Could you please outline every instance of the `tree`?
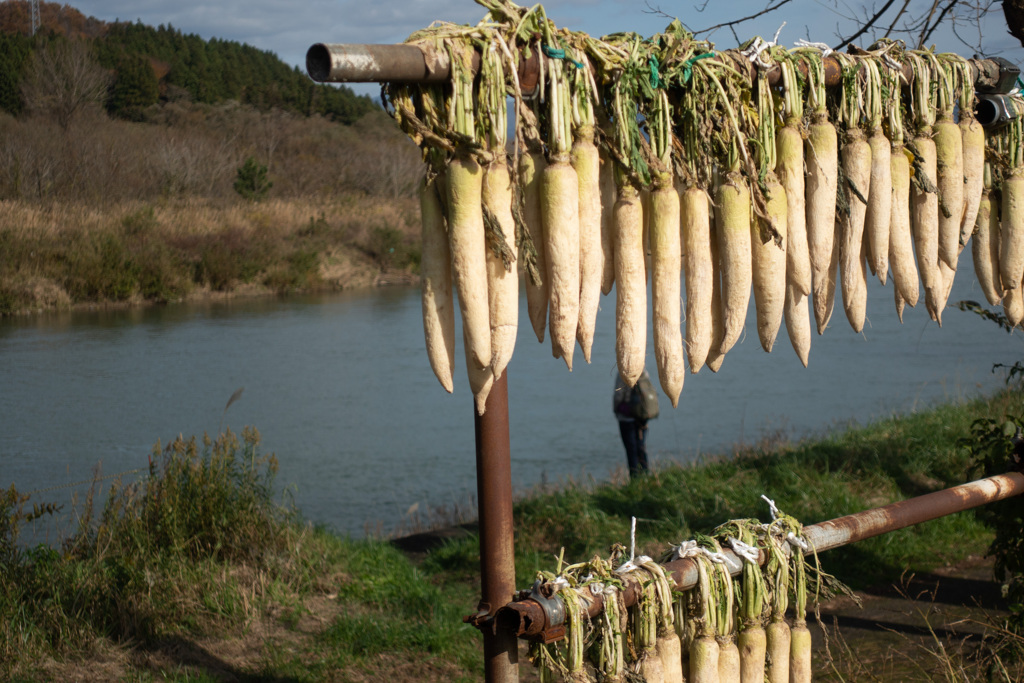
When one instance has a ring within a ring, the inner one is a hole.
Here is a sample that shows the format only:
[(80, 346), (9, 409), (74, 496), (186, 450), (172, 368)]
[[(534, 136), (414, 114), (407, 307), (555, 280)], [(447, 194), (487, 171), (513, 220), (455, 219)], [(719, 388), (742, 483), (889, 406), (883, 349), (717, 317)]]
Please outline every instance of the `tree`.
[(273, 184), (267, 177), (268, 167), (259, 163), (254, 157), (250, 156), (245, 160), (244, 165), (238, 168), (234, 188), (237, 193), (247, 200), (256, 201), (263, 199)]
[(121, 55), (117, 62), (116, 75), (107, 103), (108, 112), (123, 118), (137, 118), (142, 109), (158, 102), (159, 98), (158, 81), (149, 60), (137, 54), (126, 54)]
[(102, 68), (94, 58), (89, 45), (85, 41), (56, 39), (33, 53), (22, 88), (22, 92), (26, 108), (30, 111), (52, 116), (63, 129), (67, 130), (77, 115), (89, 107), (98, 107), (105, 100), (112, 75)]

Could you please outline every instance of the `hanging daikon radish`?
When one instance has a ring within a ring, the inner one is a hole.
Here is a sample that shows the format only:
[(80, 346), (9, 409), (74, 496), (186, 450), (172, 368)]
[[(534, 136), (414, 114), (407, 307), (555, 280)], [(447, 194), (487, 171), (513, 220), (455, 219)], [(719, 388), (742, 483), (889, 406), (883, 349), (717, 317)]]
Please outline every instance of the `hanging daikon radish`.
[[(954, 111), (957, 101), (954, 90), (956, 79), (953, 63), (944, 56), (935, 66), (938, 77), (937, 100), (937, 121), (933, 126), (937, 168), (937, 185), (939, 197), (939, 238), (938, 253), (939, 261), (945, 264), (955, 272), (960, 251), (960, 234), (964, 208), (963, 138), (960, 127), (953, 121)], [(933, 56), (933, 63), (939, 61)]]
[(867, 111), (870, 136), (868, 140), (871, 154), (871, 166), (864, 238), (868, 247), (868, 265), (884, 286), (887, 280), (892, 196), (891, 158), (890, 143), (882, 131), (883, 112), (886, 107), (895, 107), (893, 100), (898, 100), (899, 92), (890, 90), (882, 77), (877, 59), (868, 59), (865, 64), (868, 71), (869, 81)]
[(790, 655), (792, 647), (791, 630), (786, 620), (791, 588), (789, 559), (787, 555), (786, 540), (790, 525), (785, 517), (775, 520), (762, 535), (763, 541), (762, 545), (768, 554), (764, 575), (771, 607), (769, 623), (766, 628), (767, 654), (767, 662), (764, 679), (769, 683), (790, 683)]
[[(806, 568), (803, 548), (798, 545), (793, 546), (791, 556), (795, 600), (794, 611), (794, 623), (791, 630), (790, 669), (789, 683), (810, 683), (812, 679), (812, 638), (806, 624), (807, 590)], [(800, 539), (800, 531), (795, 531), (795, 538)]]
[(681, 261), (680, 202), (672, 178), (670, 153), (672, 148), (671, 112), (666, 89), (657, 89), (648, 121), (652, 150), (660, 167), (651, 169), (654, 188), (651, 194), (650, 243), (651, 248), (654, 352), (661, 386), (675, 408), (684, 382), (685, 370), (680, 322), (681, 304)]
[(617, 199), (614, 208), (615, 228), (616, 356), (619, 373), (628, 384), (634, 384), (644, 369), (647, 323), (646, 269), (644, 247), (644, 220), (638, 183), (649, 181), (648, 171), (637, 147), (640, 135), (638, 125), (639, 108), (636, 100), (640, 87), (636, 80), (638, 71), (636, 64), (648, 64), (648, 59), (639, 53), (641, 45), (638, 39), (628, 41), (628, 58), (634, 67), (626, 70), (627, 77), (618, 78), (612, 87), (614, 129), (613, 146), (617, 158), (638, 165), (634, 168), (616, 167)]
[(720, 539), (726, 539), (725, 545), (731, 545), (737, 556), (741, 558), (743, 566), (739, 583), (738, 612), (739, 628), (738, 645), (740, 657), (741, 680), (745, 683), (763, 683), (765, 670), (767, 646), (766, 632), (762, 624), (764, 616), (771, 606), (761, 569), (757, 561), (758, 552), (756, 538), (752, 526), (757, 521), (737, 520), (722, 525), (715, 532)]
[(571, 70), (571, 102), (574, 137), (571, 154), (571, 163), (576, 172), (579, 184), (579, 218), (580, 272), (579, 315), (576, 336), (586, 362), (590, 362), (594, 331), (600, 300), (604, 267), (604, 252), (602, 244), (602, 203), (600, 182), (601, 164), (598, 150), (594, 143), (595, 121), (593, 102), (596, 89), (587, 56), (581, 50), (573, 50), (575, 61), (584, 67)]
[(604, 151), (600, 150), (601, 167), (600, 174), (602, 237), (603, 265), (601, 291), (603, 295), (608, 295), (611, 291), (614, 281), (614, 205), (617, 195), (615, 180), (614, 161)]
[(454, 311), (452, 297), (451, 255), (447, 231), (439, 194), (443, 192), (444, 175), (438, 174), (431, 178), (427, 175), (421, 183), (419, 191), (422, 223), (421, 270), (421, 302), (427, 353), (432, 370), (442, 385), (450, 394), (453, 390), (454, 344)]
[(1019, 284), (1016, 288), (1005, 290), (1002, 301), (1003, 311), (1009, 325), (1013, 327), (1019, 325), (1024, 318), (1024, 294), (1022, 294), (1022, 289)]
[(770, 353), (782, 321), (785, 301), (787, 249), (787, 221), (788, 205), (786, 193), (776, 174), (775, 127), (771, 92), (766, 78), (758, 78), (758, 105), (759, 115), (757, 161), (764, 180), (764, 193), (766, 200), (766, 216), (756, 216), (751, 223), (752, 276), (758, 336), (763, 349)]
[(640, 671), (647, 674), (646, 680), (667, 683), (683, 683), (681, 666), (680, 641), (674, 627), (673, 599), (670, 580), (661, 566), (649, 557), (637, 558), (641, 568), (650, 574), (655, 600), (654, 620), (655, 642), (655, 654), (656, 664), (649, 663)]
[(964, 187), (964, 211), (960, 230), (959, 247), (962, 250), (974, 231), (984, 188), (985, 160), (985, 131), (974, 114), (976, 103), (973, 72), (969, 62), (959, 57), (955, 59), (959, 88), (959, 125), (962, 136)]
[(900, 323), (903, 324), (903, 316), (905, 305), (905, 301), (902, 296), (898, 287), (894, 287), (894, 303), (898, 318)]
[(821, 52), (815, 49), (797, 51), (807, 66), (808, 82), (808, 104), (812, 109), (809, 133), (805, 146), (806, 182), (806, 223), (808, 247), (812, 276), (812, 297), (818, 333), (822, 334), (828, 322), (832, 307), (829, 291), (835, 292), (835, 270), (832, 266), (835, 235), (838, 164), (838, 142), (835, 127), (828, 120), (826, 105), (824, 74)]
[(938, 215), (939, 211), (937, 189), (934, 183), (936, 176), (936, 153), (932, 133), (935, 106), (931, 94), (932, 68), (923, 58), (911, 51), (908, 56), (914, 75), (911, 110), (915, 113), (916, 135), (909, 147), (914, 157), (911, 193), (911, 209), (912, 229), (918, 268), (925, 291), (925, 301), (930, 317), (937, 322), (941, 322), (942, 279), (938, 266)]
[[(862, 245), (871, 177), (871, 147), (865, 139), (863, 131), (858, 127), (863, 107), (863, 84), (858, 82), (858, 67), (853, 58), (845, 55), (838, 55), (843, 73), (842, 96), (840, 107), (840, 120), (844, 125), (845, 141), (840, 153), (845, 185), (842, 189), (846, 206), (840, 213), (840, 277), (844, 309), (851, 327), (858, 333), (862, 330), (866, 312), (867, 288), (865, 274), (862, 264)], [(863, 73), (868, 77), (871, 71), (867, 69)]]
[(747, 180), (740, 172), (742, 161), (751, 172), (756, 172), (746, 151), (746, 136), (740, 120), (730, 101), (729, 93), (722, 83), (723, 78), (732, 86), (731, 76), (735, 71), (714, 59), (703, 59), (693, 64), (695, 68), (719, 96), (716, 103), (730, 127), (723, 141), (729, 151), (721, 162), (726, 174), (716, 184), (714, 193), (715, 217), (721, 278), (723, 327), (723, 339), (718, 348), (712, 347), (712, 354), (726, 354), (738, 340), (744, 327), (752, 281), (752, 271), (750, 234), (751, 228), (751, 192)]
[(911, 224), (910, 197), (910, 158), (904, 147), (902, 98), (898, 96), (900, 76), (889, 73), (886, 79), (890, 92), (898, 93), (888, 105), (889, 125), (891, 140), (891, 173), (892, 193), (889, 244), (889, 264), (892, 271), (894, 287), (899, 293), (900, 301), (905, 302), (912, 307), (916, 305), (919, 295), (918, 273), (913, 252), (914, 248)]
[(483, 51), (481, 58), (480, 81), (478, 93), (478, 108), (483, 126), (484, 146), (493, 156), (493, 160), (486, 166), (483, 184), (483, 207), (488, 244), (487, 254), (487, 279), (491, 348), (491, 370), (495, 380), (501, 377), (514, 352), (517, 332), (519, 304), (519, 278), (516, 263), (515, 223), (512, 212), (513, 194), (506, 153), (507, 129), (506, 77), (502, 56), (496, 43), (492, 41)]
[(519, 182), (523, 192), (523, 213), (525, 222), (531, 236), (536, 256), (535, 261), (541, 282), (535, 284), (528, 276), (526, 280), (526, 290), (528, 315), (539, 343), (544, 341), (549, 294), (546, 252), (546, 242), (540, 210), (540, 180), (547, 163), (543, 153), (536, 147), (521, 156), (518, 165)]
[[(491, 351), (488, 302), (485, 230), (482, 206), (483, 168), (466, 149), (459, 149), (449, 165), (447, 177), (447, 203), (449, 211), (449, 238), (452, 256), (453, 279), (462, 316), (464, 345), (470, 383), (480, 415), (493, 379), (490, 369)], [(455, 132), (474, 142), (476, 138), (470, 47), (466, 44), (457, 47), (453, 42), (452, 63), (453, 92), (449, 106), (450, 121)]]
[(1005, 299), (1006, 292), (1020, 287), (1024, 269), (1024, 147), (1021, 119), (1017, 117), (1006, 127), (1008, 163), (1009, 168), (1003, 179), (1001, 193), (1000, 263), (1000, 276)]
[(714, 286), (714, 263), (712, 253), (712, 236), (710, 223), (709, 200), (706, 190), (690, 186), (681, 192), (681, 219), (683, 263), (686, 291), (686, 343), (690, 372), (697, 373), (707, 360), (714, 332), (712, 299)]
[(709, 223), (710, 246), (712, 270), (711, 281), (712, 290), (711, 309), (711, 328), (712, 332), (711, 341), (706, 361), (707, 367), (713, 372), (718, 372), (724, 360), (724, 355), (720, 350), (724, 336), (724, 316), (721, 283), (721, 268), (718, 245), (717, 228), (713, 219)]
[(1002, 298), (1002, 288), (999, 276), (999, 203), (993, 200), (991, 193), (991, 166), (986, 161), (983, 172), (984, 186), (977, 214), (975, 230), (972, 243), (972, 254), (975, 271), (980, 286), (989, 304), (994, 306), (1000, 303)]
[(807, 368), (811, 341), (810, 314), (808, 308), (808, 296), (797, 291), (792, 283), (787, 283), (784, 318), (788, 334), (792, 345), (803, 366)]
[(603, 607), (597, 627), (599, 634), (600, 647), (597, 655), (596, 669), (602, 680), (617, 683), (625, 681), (626, 677), (624, 634), (621, 625), (622, 610), (619, 592), (613, 584), (602, 591)]
[[(715, 564), (717, 597), (716, 599), (718, 632), (716, 638), (718, 645), (718, 678), (721, 683), (738, 683), (741, 679), (742, 664), (740, 648), (737, 644), (736, 631), (736, 596), (734, 583), (728, 569), (723, 562)], [(718, 547), (717, 552), (722, 551)]]
[(399, 125), (422, 149), (427, 165), (427, 171), (419, 187), (421, 215), (421, 304), (427, 354), (432, 370), (446, 391), (453, 392), (454, 344), (454, 310), (452, 296), (451, 254), (444, 207), (442, 201), (446, 193), (445, 150), (426, 137), (418, 126), (436, 129), (441, 128), (439, 112), (443, 107), (443, 95), (439, 86), (417, 88), (415, 101), (411, 86), (394, 84), (387, 87), (384, 93), (390, 98), (393, 115)]
[(838, 215), (834, 220), (834, 226), (835, 236), (833, 242), (833, 248), (826, 279), (824, 291), (820, 299), (813, 300), (819, 336), (823, 333), (831, 318), (834, 308), (836, 290), (838, 286), (840, 257), (841, 235)]
[(622, 178), (614, 211), (616, 224), (615, 243), (616, 319), (616, 353), (619, 372), (627, 383), (635, 384), (643, 370), (646, 344), (646, 294), (645, 269), (642, 242), (642, 211), (638, 191), (629, 180)]
[(698, 569), (697, 599), (699, 607), (695, 624), (695, 635), (690, 646), (689, 661), (690, 665), (688, 683), (720, 683), (719, 669), (720, 647), (716, 637), (720, 628), (718, 621), (719, 609), (716, 601), (720, 598), (716, 589), (718, 570), (704, 555), (698, 555), (693, 557)]
[(784, 96), (782, 114), (784, 118), (784, 126), (778, 129), (776, 144), (777, 158), (776, 173), (785, 192), (787, 203), (786, 266), (786, 280), (800, 293), (806, 296), (812, 292), (812, 279), (807, 237), (805, 198), (804, 143), (799, 127), (803, 116), (803, 102), (794, 65), (792, 59), (784, 59), (779, 62), (782, 75)]
[(580, 283), (579, 183), (577, 173), (569, 163), (571, 142), (571, 101), (563, 61), (544, 56), (550, 86), (548, 98), (549, 138), (548, 144), (549, 162), (541, 176), (541, 218), (546, 235), (547, 274), (549, 285), (549, 327), (554, 357), (563, 359), (571, 372), (577, 327), (579, 322)]
[[(714, 298), (717, 268), (715, 258), (717, 240), (712, 228), (710, 197), (706, 189), (712, 184), (713, 162), (703, 131), (711, 126), (718, 107), (710, 106), (719, 93), (703, 70), (693, 68), (689, 85), (683, 92), (678, 124), (681, 135), (682, 153), (677, 156), (677, 164), (682, 170), (683, 178), (676, 184), (680, 194), (683, 271), (686, 291), (685, 341), (690, 373), (696, 373), (705, 365), (713, 346), (716, 350), (721, 342), (720, 290), (717, 302)], [(715, 340), (716, 322), (718, 336)]]
[(722, 282), (723, 338), (718, 353), (726, 354), (738, 340), (742, 332), (748, 307), (752, 282), (751, 230), (751, 197), (747, 182), (740, 172), (737, 164), (725, 176), (715, 192), (716, 222)]

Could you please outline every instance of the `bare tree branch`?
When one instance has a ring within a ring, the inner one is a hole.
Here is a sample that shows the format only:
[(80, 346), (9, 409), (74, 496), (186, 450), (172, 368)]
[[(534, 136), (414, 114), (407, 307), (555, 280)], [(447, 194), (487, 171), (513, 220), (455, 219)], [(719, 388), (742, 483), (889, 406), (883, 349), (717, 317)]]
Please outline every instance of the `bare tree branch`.
[(838, 51), (868, 31), (874, 24), (889, 8), (895, 0), (888, 0), (888, 2), (856, 32), (848, 38), (845, 39), (832, 49)]
[(892, 33), (894, 28), (901, 17), (907, 8), (911, 0), (905, 0), (903, 4), (886, 33), (884, 37), (888, 37)]
[(928, 28), (926, 33), (922, 35), (922, 38), (919, 43), (919, 49), (922, 49), (927, 41), (935, 30), (942, 22), (949, 11), (957, 4), (958, 0), (950, 0), (949, 4), (944, 8), (934, 23)]
[(763, 10), (752, 15), (731, 21), (719, 24), (694, 32), (694, 35), (698, 35), (716, 30), (720, 28), (727, 27), (731, 28), (739, 24), (762, 16), (778, 9), (782, 6), (790, 2), (792, 0), (772, 0)]
[(924, 29), (923, 29), (920, 37), (917, 42), (918, 50), (924, 45), (925, 34), (929, 23), (940, 3), (940, 0), (934, 0), (931, 8), (924, 22)]

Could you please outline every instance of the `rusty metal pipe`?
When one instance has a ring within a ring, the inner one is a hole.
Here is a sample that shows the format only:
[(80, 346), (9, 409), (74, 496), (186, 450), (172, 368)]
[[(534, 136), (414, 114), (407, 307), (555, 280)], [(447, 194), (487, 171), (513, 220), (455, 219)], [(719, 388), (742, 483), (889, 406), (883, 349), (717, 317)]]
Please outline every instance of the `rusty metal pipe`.
[[(356, 82), (444, 82), (450, 78), (450, 62), (447, 53), (429, 47), (406, 44), (340, 44), (318, 43), (309, 48), (306, 59), (307, 73), (314, 81), (347, 83)], [(991, 59), (970, 60), (977, 87), (982, 88), (995, 84), (1000, 76), (1000, 64)], [(533, 56), (520, 64), (520, 85), (526, 91), (531, 91), (537, 84), (539, 71), (537, 55), (535, 50)], [(841, 70), (838, 60), (827, 56), (824, 60), (826, 86), (837, 86), (841, 81)], [(745, 58), (739, 57), (739, 50), (725, 50), (720, 52), (736, 66), (746, 66), (751, 79), (756, 76), (756, 67)], [(781, 73), (779, 67), (767, 70), (766, 76), (771, 84), (777, 84)], [(904, 66), (904, 75), (908, 84), (913, 80), (909, 66)], [(474, 53), (474, 68), (478, 66), (479, 55)]]
[[(983, 479), (813, 525), (804, 528), (804, 537), (817, 551), (821, 552), (997, 501), (1024, 494), (1024, 473), (1012, 472)], [(548, 639), (546, 635), (554, 624), (547, 624), (544, 610), (534, 601), (526, 599), (510, 605), (505, 609), (515, 610), (515, 617), (509, 620), (516, 623), (519, 636)], [(698, 578), (696, 563), (690, 559), (680, 559), (664, 563), (663, 567), (670, 572), (679, 590), (687, 590), (696, 585)], [(734, 575), (739, 573), (742, 563), (731, 550), (726, 549), (727, 564)], [(595, 596), (588, 609), (590, 617), (597, 616), (603, 607), (601, 596)], [(634, 604), (637, 595), (630, 584), (621, 596), (626, 605)], [(762, 551), (761, 563), (767, 559)]]
[(481, 568), (481, 601), (478, 607), (478, 618), (474, 620), (482, 629), (484, 641), (485, 679), (488, 683), (516, 683), (518, 679), (518, 644), (516, 632), (510, 629), (507, 620), (494, 619), (498, 611), (510, 601), (516, 592), (513, 535), (512, 494), (508, 411), (507, 370), (493, 385), (487, 399), (484, 415), (474, 414)]

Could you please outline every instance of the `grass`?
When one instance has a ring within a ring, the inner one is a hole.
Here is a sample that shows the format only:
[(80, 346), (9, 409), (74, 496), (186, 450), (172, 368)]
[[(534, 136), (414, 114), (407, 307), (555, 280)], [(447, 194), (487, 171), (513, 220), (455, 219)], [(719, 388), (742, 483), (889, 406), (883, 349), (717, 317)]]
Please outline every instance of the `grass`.
[[(481, 638), (461, 619), (473, 611), (478, 597), (479, 552), (475, 537), (449, 541), (414, 563), (383, 538), (341, 538), (305, 523), (296, 511), (276, 503), (273, 456), (260, 455), (258, 433), (248, 429), (239, 438), (229, 432), (215, 440), (179, 439), (154, 453), (150, 474), (139, 482), (116, 484), (98, 512), (87, 502), (78, 528), (60, 548), (24, 547), (17, 535), (33, 518), (57, 512), (10, 489), (0, 501), (0, 676), (13, 680), (246, 681), (480, 680), (482, 673)], [(539, 569), (551, 570), (562, 547), (567, 560), (583, 559), (628, 539), (630, 516), (638, 517), (638, 545), (655, 557), (672, 544), (733, 518), (767, 516), (761, 493), (808, 524), (965, 481), (969, 455), (956, 444), (975, 418), (1024, 414), (1024, 393), (1009, 390), (991, 398), (890, 419), (813, 442), (766, 444), (685, 467), (673, 466), (628, 483), (592, 483), (530, 494), (515, 504), (517, 585), (527, 587)], [(993, 535), (970, 513), (961, 513), (824, 554), (823, 566), (853, 587), (895, 582), (906, 570), (923, 571), (984, 552)]]
[(6, 255), (0, 271), (0, 315), (85, 304), (176, 301), (209, 292), (228, 293), (244, 289), (271, 292), (305, 291), (371, 284), (380, 271), (416, 269), (418, 262), (418, 212), (412, 199), (400, 199), (384, 202), (363, 195), (350, 194), (330, 199), (309, 198), (273, 199), (256, 204), (239, 201), (166, 199), (156, 203), (128, 202), (101, 207), (57, 202), (41, 205), (24, 202), (0, 202), (0, 250)]

